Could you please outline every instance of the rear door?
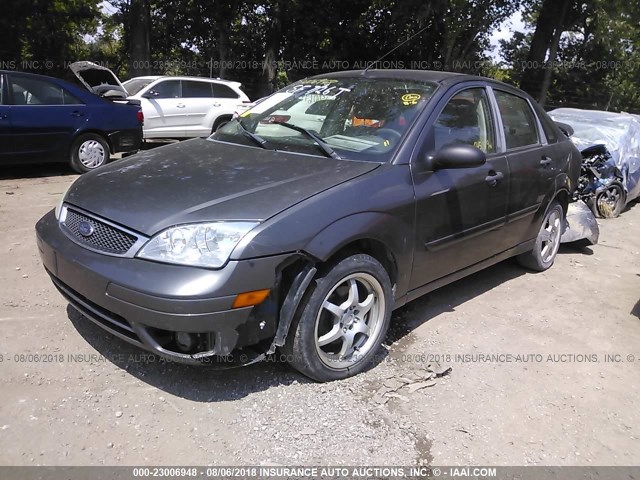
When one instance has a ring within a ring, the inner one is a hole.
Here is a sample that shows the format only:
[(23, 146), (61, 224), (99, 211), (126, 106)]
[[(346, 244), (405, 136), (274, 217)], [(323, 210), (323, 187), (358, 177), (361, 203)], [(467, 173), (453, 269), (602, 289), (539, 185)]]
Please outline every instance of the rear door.
[(88, 110), (85, 104), (65, 89), (56, 83), (45, 78), (14, 74), (8, 74), (9, 95), (11, 100), (11, 125), (12, 141), (14, 145), (14, 153), (21, 155), (32, 156), (47, 154), (51, 157), (42, 157), (43, 161), (56, 159), (67, 154), (71, 142), (74, 135), (87, 121)]
[(179, 79), (166, 79), (154, 84), (143, 93), (141, 103), (145, 119), (144, 128), (145, 137), (150, 138), (175, 137), (185, 137), (185, 127), (188, 122), (186, 105), (184, 103), (182, 98), (181, 83)]
[(557, 138), (547, 140), (537, 116), (528, 99), (514, 92), (493, 88), (500, 115), (505, 144), (511, 184), (507, 213), (507, 225), (506, 232), (515, 244), (534, 238), (538, 230), (538, 212), (546, 195), (554, 188), (554, 177), (558, 174), (562, 159), (563, 151), (557, 144)]
[(219, 100), (214, 99), (214, 92), (213, 83), (209, 81), (189, 80), (182, 80), (182, 99), (185, 106), (188, 117), (188, 121), (186, 125), (186, 132), (188, 136), (207, 136), (211, 134), (213, 124), (218, 115), (222, 105)]
[(6, 157), (12, 153), (12, 143), (10, 140), (11, 131), (10, 116), (10, 109), (8, 95), (6, 74), (0, 73), (0, 157)]
[[(494, 109), (487, 89), (480, 85), (461, 89), (447, 98), (445, 105), (435, 107), (440, 112), (425, 139), (420, 141), (421, 147), (416, 150), (418, 156), (432, 155), (445, 145), (459, 143), (470, 144), (484, 151), (488, 157), (486, 163), (479, 167), (421, 171), (417, 168), (412, 168), (416, 202), (416, 246), (411, 284), (412, 289), (417, 288), (472, 265), (510, 248), (503, 236), (509, 187), (509, 178), (507, 162), (500, 146)], [(414, 163), (420, 161), (416, 156)]]

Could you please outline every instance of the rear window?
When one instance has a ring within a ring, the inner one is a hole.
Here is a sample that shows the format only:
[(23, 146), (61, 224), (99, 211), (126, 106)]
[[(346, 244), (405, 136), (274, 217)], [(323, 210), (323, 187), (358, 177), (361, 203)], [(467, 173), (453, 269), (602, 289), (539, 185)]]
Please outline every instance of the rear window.
[(58, 85), (43, 79), (23, 77), (13, 77), (10, 82), (11, 89), (14, 105), (61, 105), (78, 104), (82, 103), (81, 101)]
[(507, 149), (512, 149), (537, 144), (539, 141), (536, 124), (536, 118), (529, 105), (525, 99), (515, 95), (501, 91), (496, 90), (495, 94), (502, 119)]
[(181, 98), (181, 82), (178, 80), (167, 80), (159, 83), (153, 86), (152, 91), (156, 92), (156, 98)]
[(211, 82), (191, 81), (186, 81), (182, 80), (182, 96), (185, 98), (211, 98), (213, 95), (213, 90)]
[(232, 89), (225, 85), (217, 83), (212, 83), (213, 87), (214, 97), (219, 98), (239, 98), (239, 95)]

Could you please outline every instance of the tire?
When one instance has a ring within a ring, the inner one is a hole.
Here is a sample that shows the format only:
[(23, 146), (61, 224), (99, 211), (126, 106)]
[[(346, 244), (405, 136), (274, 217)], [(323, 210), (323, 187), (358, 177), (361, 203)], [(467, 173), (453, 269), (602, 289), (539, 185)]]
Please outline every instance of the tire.
[(85, 173), (100, 167), (108, 163), (110, 159), (110, 151), (109, 146), (105, 139), (97, 134), (89, 133), (78, 136), (73, 143), (71, 147), (70, 158), (70, 165), (77, 173)]
[(594, 199), (589, 203), (592, 211), (596, 217), (609, 218), (615, 218), (619, 216), (625, 205), (625, 193), (623, 187), (618, 183), (612, 183), (598, 193)]
[(565, 214), (562, 207), (557, 201), (553, 201), (550, 205), (546, 213), (539, 232), (532, 250), (518, 256), (517, 259), (521, 265), (529, 269), (540, 272), (546, 270), (552, 266), (555, 260), (559, 248)]
[(225, 125), (231, 121), (233, 119), (230, 117), (221, 117), (216, 120), (213, 125), (211, 132), (212, 134), (216, 132), (217, 130)]
[(355, 254), (331, 265), (318, 274), (304, 298), (293, 321), (289, 335), (281, 351), (291, 366), (314, 381), (323, 382), (346, 378), (357, 374), (374, 365), (389, 326), (393, 301), (392, 288), (388, 273), (378, 261), (366, 254)]

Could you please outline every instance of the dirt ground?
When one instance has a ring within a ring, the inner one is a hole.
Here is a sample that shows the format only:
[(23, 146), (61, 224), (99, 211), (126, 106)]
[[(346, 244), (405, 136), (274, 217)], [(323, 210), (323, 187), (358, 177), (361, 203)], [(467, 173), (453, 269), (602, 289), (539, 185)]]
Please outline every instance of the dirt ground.
[[(274, 465), (637, 465), (640, 461), (640, 205), (633, 205), (617, 219), (601, 221), (601, 244), (588, 248), (563, 247), (552, 269), (542, 274), (525, 273), (513, 260), (505, 262), (439, 290), (395, 312), (387, 357), (374, 369), (355, 378), (324, 385), (312, 383), (277, 360), (226, 372), (166, 363), (116, 339), (75, 313), (55, 290), (39, 261), (34, 235), (34, 223), (54, 205), (74, 177), (66, 168), (38, 167), (3, 169), (0, 180), (0, 355), (0, 465), (139, 465)], [(436, 369), (451, 366), (448, 375), (426, 381)]]

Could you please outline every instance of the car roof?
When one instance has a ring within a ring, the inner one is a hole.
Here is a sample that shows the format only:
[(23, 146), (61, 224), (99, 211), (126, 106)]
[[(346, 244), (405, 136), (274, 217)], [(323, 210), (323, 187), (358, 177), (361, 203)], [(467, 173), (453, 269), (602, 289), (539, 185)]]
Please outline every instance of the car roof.
[(225, 84), (237, 86), (241, 85), (240, 82), (233, 81), (216, 78), (203, 77), (193, 76), (174, 76), (167, 75), (163, 76), (146, 76), (134, 77), (126, 81), (137, 80), (142, 79), (155, 81), (161, 79), (186, 80), (209, 81)]
[(0, 70), (0, 74), (19, 75), (45, 79), (50, 80), (61, 81), (66, 83), (70, 83), (62, 79), (57, 77), (50, 76), (32, 73), (28, 72), (24, 72), (15, 70)]
[(450, 86), (459, 83), (474, 81), (483, 81), (498, 86), (522, 92), (517, 88), (494, 79), (480, 76), (453, 72), (424, 70), (396, 69), (370, 69), (368, 70), (351, 70), (317, 75), (309, 78), (350, 78), (358, 76), (365, 78), (375, 78), (402, 79), (432, 82), (437, 84)]

